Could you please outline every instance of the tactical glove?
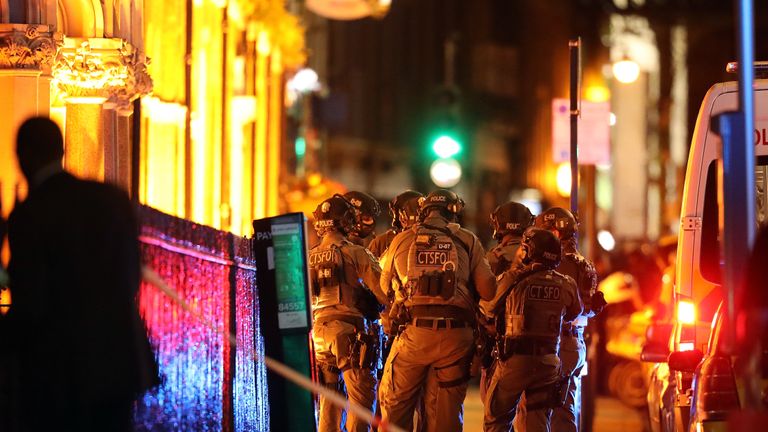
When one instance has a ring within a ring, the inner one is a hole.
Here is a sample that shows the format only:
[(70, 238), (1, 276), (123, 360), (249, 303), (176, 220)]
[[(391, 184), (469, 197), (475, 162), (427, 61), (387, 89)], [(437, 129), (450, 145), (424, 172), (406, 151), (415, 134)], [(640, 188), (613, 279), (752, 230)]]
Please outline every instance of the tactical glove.
[(604, 308), (607, 304), (606, 300), (605, 300), (603, 292), (597, 291), (591, 296), (591, 309), (596, 315), (600, 313)]

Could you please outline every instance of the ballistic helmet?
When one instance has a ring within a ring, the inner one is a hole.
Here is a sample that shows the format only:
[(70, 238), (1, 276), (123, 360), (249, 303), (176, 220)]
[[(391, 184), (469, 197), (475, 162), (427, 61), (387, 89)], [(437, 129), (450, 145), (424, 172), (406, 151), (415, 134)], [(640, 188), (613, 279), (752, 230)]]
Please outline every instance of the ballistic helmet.
[(549, 230), (558, 230), (560, 240), (566, 240), (572, 238), (577, 231), (578, 227), (578, 223), (572, 212), (560, 207), (551, 207), (536, 217), (535, 222), (535, 226)]
[(381, 211), (378, 201), (370, 195), (359, 191), (351, 191), (344, 194), (344, 198), (350, 202), (361, 214), (372, 216), (374, 218), (378, 216)]
[(401, 229), (410, 227), (418, 221), (419, 207), (419, 200), (425, 196), (419, 192), (411, 190), (406, 190), (391, 200), (389, 204), (389, 211), (392, 218), (392, 226), (397, 229)]
[(522, 260), (524, 264), (536, 263), (541, 264), (549, 269), (554, 269), (559, 265), (561, 258), (561, 247), (560, 242), (556, 236), (549, 230), (534, 227), (530, 227), (523, 233), (521, 244), (521, 248), (523, 252), (523, 256)]
[(455, 193), (449, 190), (443, 189), (438, 189), (431, 192), (425, 197), (419, 200), (419, 217), (424, 218), (431, 209), (437, 208), (442, 209), (453, 215), (458, 215), (464, 207), (464, 201)]
[(528, 208), (523, 204), (516, 202), (509, 202), (496, 207), (490, 216), (490, 221), (491, 225), (494, 230), (493, 236), (496, 240), (500, 240), (506, 235), (511, 234), (522, 235), (526, 228), (533, 225), (534, 217)]
[(352, 232), (356, 224), (356, 211), (352, 204), (340, 194), (335, 195), (321, 202), (313, 213), (314, 221), (314, 227), (320, 237), (330, 230), (336, 230), (345, 235)]
[(356, 211), (356, 226), (354, 232), (361, 237), (365, 237), (374, 231), (376, 222), (375, 218), (380, 214), (380, 207), (378, 201), (371, 196), (365, 193), (357, 191), (351, 191), (344, 194), (344, 198), (348, 200), (354, 207)]

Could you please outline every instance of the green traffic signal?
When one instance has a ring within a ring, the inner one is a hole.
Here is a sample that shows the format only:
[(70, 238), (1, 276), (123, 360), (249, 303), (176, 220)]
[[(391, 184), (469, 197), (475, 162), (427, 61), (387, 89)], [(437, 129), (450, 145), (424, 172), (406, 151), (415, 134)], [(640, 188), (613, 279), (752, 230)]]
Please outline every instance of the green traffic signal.
[(444, 159), (449, 158), (457, 154), (461, 151), (461, 144), (455, 139), (451, 136), (446, 134), (442, 134), (436, 138), (433, 142), (432, 147), (433, 152), (439, 157)]

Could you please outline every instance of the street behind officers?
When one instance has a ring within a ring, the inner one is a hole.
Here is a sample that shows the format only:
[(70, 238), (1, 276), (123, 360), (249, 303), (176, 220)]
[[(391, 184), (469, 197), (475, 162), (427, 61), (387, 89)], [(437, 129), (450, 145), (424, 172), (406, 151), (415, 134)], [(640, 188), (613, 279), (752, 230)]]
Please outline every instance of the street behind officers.
[[(436, 190), (423, 199), (420, 206), (420, 224), (397, 235), (382, 259), (383, 266), (381, 282), (382, 290), (395, 290), (393, 313), (397, 313), (402, 330), (395, 341), (386, 365), (381, 384), (382, 411), (386, 421), (411, 431), (414, 410), (420, 391), (425, 388), (425, 415), (426, 431), (462, 431), (462, 405), (467, 391), (469, 366), (474, 350), (473, 325), (478, 296), (487, 300), (493, 298), (495, 291), (495, 279), (488, 265), (482, 245), (474, 234), (454, 223), (463, 206), (463, 201), (453, 192), (446, 190)], [(432, 371), (435, 379), (426, 379)]]
[(572, 320), (581, 313), (582, 307), (574, 280), (553, 270), (560, 262), (561, 251), (559, 242), (553, 234), (545, 230), (529, 228), (523, 236), (521, 264), (503, 274), (499, 280), (498, 290), (504, 293), (504, 306), (496, 317), (499, 332), (498, 359), (488, 390), (485, 406), (484, 431), (510, 431), (521, 395), (524, 391), (527, 399), (527, 432), (549, 431), (549, 420), (552, 410), (561, 398), (558, 391), (560, 362), (557, 355), (562, 321)]
[(411, 190), (406, 190), (391, 200), (389, 204), (389, 211), (392, 218), (391, 228), (384, 233), (375, 237), (372, 242), (368, 245), (368, 249), (377, 257), (381, 257), (389, 246), (396, 235), (405, 229), (407, 229), (414, 225), (418, 221), (419, 199), (424, 196), (419, 192)]
[(559, 238), (562, 246), (562, 259), (556, 271), (575, 279), (579, 295), (584, 305), (584, 311), (575, 319), (563, 323), (561, 337), (560, 356), (562, 364), (562, 375), (568, 377), (567, 397), (564, 405), (555, 409), (552, 420), (553, 430), (577, 432), (581, 410), (580, 374), (586, 362), (587, 349), (584, 339), (584, 332), (588, 322), (588, 318), (593, 317), (603, 309), (606, 303), (601, 292), (597, 291), (597, 275), (593, 264), (578, 252), (576, 233), (579, 225), (571, 212), (559, 207), (553, 207), (540, 214), (535, 221), (536, 226), (549, 230)]
[[(320, 244), (310, 250), (309, 259), (311, 275), (313, 310), (313, 339), (319, 379), (323, 385), (342, 393), (345, 385), (349, 400), (372, 410), (374, 406), (376, 391), (376, 381), (375, 370), (378, 363), (378, 336), (372, 322), (378, 318), (380, 307), (388, 301), (378, 285), (381, 271), (377, 261), (364, 247), (353, 244), (346, 237), (352, 230), (356, 223), (354, 207), (345, 198), (337, 194), (321, 203), (314, 212), (315, 228), (321, 238)], [(342, 410), (320, 395), (319, 432), (344, 430)], [(346, 419), (346, 431), (370, 431), (369, 424), (350, 413)]]
[(375, 233), (376, 217), (378, 217), (381, 211), (378, 201), (370, 195), (363, 192), (355, 191), (349, 191), (343, 197), (352, 204), (356, 211), (356, 222), (353, 230), (349, 233), (348, 238), (353, 243), (367, 248), (375, 237)]

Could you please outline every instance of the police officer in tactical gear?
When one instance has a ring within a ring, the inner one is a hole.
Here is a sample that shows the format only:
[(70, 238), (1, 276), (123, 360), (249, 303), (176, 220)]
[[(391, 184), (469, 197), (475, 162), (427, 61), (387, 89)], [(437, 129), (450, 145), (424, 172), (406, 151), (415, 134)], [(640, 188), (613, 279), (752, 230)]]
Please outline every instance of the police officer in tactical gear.
[(384, 233), (375, 237), (367, 248), (377, 257), (381, 257), (389, 246), (396, 235), (403, 230), (409, 228), (415, 224), (418, 219), (419, 201), (424, 195), (419, 192), (411, 190), (406, 190), (392, 199), (389, 203), (389, 212), (392, 219), (391, 228)]
[[(315, 228), (321, 238), (320, 243), (309, 252), (313, 308), (313, 339), (319, 378), (322, 384), (342, 393), (345, 385), (349, 400), (373, 410), (376, 394), (376, 381), (375, 370), (378, 363), (378, 337), (371, 322), (379, 317), (380, 305), (386, 304), (387, 300), (379, 285), (381, 272), (378, 262), (364, 247), (353, 244), (345, 238), (353, 229), (356, 223), (355, 209), (345, 198), (337, 194), (321, 203), (314, 212)], [(345, 416), (341, 410), (320, 396), (319, 432), (344, 430), (343, 420)], [(351, 414), (346, 417), (346, 431), (370, 431), (368, 423)]]
[(510, 268), (514, 261), (518, 250), (523, 232), (529, 227), (533, 225), (534, 217), (528, 208), (523, 204), (516, 202), (508, 202), (497, 207), (490, 216), (490, 222), (493, 229), (493, 237), (497, 240), (498, 244), (488, 252), (487, 257), (492, 270), (494, 274), (499, 275)]
[[(488, 252), (486, 256), (493, 273), (498, 276), (508, 270), (519, 262), (518, 252), (523, 234), (526, 229), (533, 225), (534, 217), (526, 206), (517, 202), (508, 202), (499, 206), (490, 214), (490, 223), (493, 230), (493, 235), (498, 244)], [(482, 370), (480, 384), (480, 390), (481, 398), (484, 399), (489, 382), (492, 375), (492, 364), (491, 351), (495, 341), (494, 318), (490, 312), (500, 300), (501, 292), (497, 291), (495, 298), (490, 301), (480, 300), (480, 310), (482, 314), (479, 318), (483, 325), (479, 327), (479, 353)]]
[[(468, 383), (469, 363), (474, 352), (473, 320), (478, 297), (488, 300), (495, 294), (495, 279), (487, 262), (482, 245), (475, 235), (454, 222), (463, 207), (463, 201), (453, 192), (446, 190), (436, 190), (423, 199), (420, 205), (419, 223), (397, 235), (382, 258), (383, 267), (381, 281), (382, 290), (395, 292), (393, 311), (400, 310), (398, 317), (402, 329), (395, 341), (385, 367), (380, 390), (382, 410), (385, 419), (407, 430), (412, 430), (412, 416), (420, 391), (425, 388), (425, 425), (427, 431), (462, 431), (462, 407)], [(427, 379), (431, 372), (434, 379)]]
[(376, 218), (381, 212), (378, 201), (370, 195), (363, 192), (355, 191), (350, 191), (343, 195), (356, 209), (356, 223), (354, 228), (347, 238), (354, 243), (366, 247), (370, 244), (375, 237), (375, 232)]
[(485, 431), (511, 431), (518, 401), (524, 391), (527, 398), (527, 417), (526, 428), (528, 432), (549, 431), (549, 419), (552, 407), (559, 403), (559, 360), (557, 355), (562, 321), (572, 320), (583, 311), (574, 280), (553, 270), (560, 262), (561, 252), (559, 241), (553, 234), (545, 230), (529, 228), (523, 236), (521, 248), (521, 264), (502, 274), (499, 279), (498, 290), (502, 292), (503, 301), (496, 310), (499, 337), (497, 348), (497, 364), (490, 382), (485, 407), (484, 425)]
[(579, 427), (579, 418), (581, 409), (580, 396), (580, 374), (586, 362), (587, 349), (584, 339), (584, 332), (589, 318), (600, 312), (606, 304), (602, 292), (596, 291), (597, 283), (597, 275), (593, 264), (577, 251), (577, 236), (578, 223), (570, 211), (560, 207), (553, 207), (536, 216), (535, 226), (549, 230), (559, 238), (562, 246), (562, 260), (557, 268), (558, 272), (569, 276), (576, 281), (579, 295), (584, 305), (584, 311), (575, 319), (564, 322), (562, 328), (562, 340), (560, 350), (560, 356), (562, 364), (562, 374), (569, 377), (567, 397), (564, 406), (555, 409), (552, 420), (553, 429), (559, 431), (577, 431)]

